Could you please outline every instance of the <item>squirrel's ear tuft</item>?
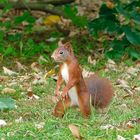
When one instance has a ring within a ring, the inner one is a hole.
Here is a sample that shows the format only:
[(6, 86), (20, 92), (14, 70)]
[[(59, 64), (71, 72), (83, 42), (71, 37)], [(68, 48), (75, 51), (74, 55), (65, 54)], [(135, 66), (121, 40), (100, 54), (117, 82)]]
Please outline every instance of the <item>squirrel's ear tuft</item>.
[(63, 43), (61, 39), (58, 43), (59, 48), (60, 47), (63, 47), (68, 50), (72, 55), (73, 53), (73, 51), (72, 46), (70, 42)]
[(65, 42), (67, 43), (63, 44), (65, 49), (66, 48), (70, 53), (74, 53), (73, 52), (72, 46), (70, 42)]

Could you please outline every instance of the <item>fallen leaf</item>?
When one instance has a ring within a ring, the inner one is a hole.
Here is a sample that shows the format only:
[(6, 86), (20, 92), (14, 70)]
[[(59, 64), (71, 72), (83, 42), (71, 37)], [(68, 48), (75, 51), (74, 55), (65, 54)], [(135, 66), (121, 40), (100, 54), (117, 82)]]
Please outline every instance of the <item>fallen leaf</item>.
[(44, 24), (47, 25), (51, 26), (56, 24), (57, 23), (61, 20), (60, 16), (55, 15), (51, 15), (45, 18), (47, 19), (44, 20)]
[(41, 123), (35, 124), (35, 127), (39, 129), (43, 129), (45, 125), (45, 123), (43, 122), (39, 122)]
[(7, 124), (5, 120), (1, 120), (0, 118), (0, 127), (6, 126)]
[(26, 71), (26, 67), (19, 62), (17, 61), (16, 60), (17, 68), (20, 72), (22, 70)]
[(132, 75), (137, 76), (137, 74), (140, 70), (136, 68), (130, 67), (129, 69), (128, 67), (127, 73), (131, 74)]
[(115, 67), (117, 67), (115, 62), (113, 60), (109, 59), (108, 60), (106, 64), (106, 67), (107, 69), (116, 71), (117, 68)]
[(22, 123), (23, 122), (23, 118), (21, 117), (20, 117), (14, 121), (17, 123)]
[(46, 73), (44, 77), (46, 78), (54, 75), (55, 73), (55, 69), (52, 69)]
[(106, 124), (108, 125), (102, 126), (99, 128), (104, 130), (105, 128), (105, 130), (108, 129), (114, 129), (114, 126), (110, 124)]
[(6, 76), (0, 76), (0, 82), (4, 82), (4, 81), (8, 80), (8, 77)]
[(134, 140), (140, 140), (140, 134), (136, 135), (134, 135)]
[(81, 32), (80, 31), (75, 29), (71, 29), (69, 35), (69, 37), (72, 37), (77, 35)]
[(1, 93), (4, 94), (12, 94), (16, 92), (16, 90), (11, 88), (4, 88)]
[(119, 78), (116, 82), (116, 84), (120, 87), (127, 88), (131, 88), (128, 86), (128, 82), (124, 80), (120, 79)]
[(140, 87), (135, 87), (134, 90), (136, 91), (140, 91)]
[(133, 92), (127, 88), (124, 88), (124, 89), (129, 95), (133, 95)]
[(40, 98), (40, 97), (32, 93), (34, 92), (30, 89), (28, 89), (28, 93), (27, 93), (29, 101), (30, 100), (35, 100)]
[(34, 80), (32, 82), (33, 85), (41, 84), (45, 84), (46, 82), (44, 75), (41, 71), (40, 73), (34, 73)]
[(72, 21), (70, 19), (66, 19), (62, 17), (64, 16), (61, 16), (61, 20), (59, 21), (59, 25), (62, 25), (66, 28), (68, 28), (70, 25)]
[(91, 58), (91, 56), (88, 56), (88, 62), (93, 65), (96, 65), (96, 60)]
[(125, 138), (119, 135), (117, 136), (117, 140), (125, 140)]
[(31, 65), (31, 69), (36, 72), (39, 72), (40, 71), (38, 62), (33, 62)]
[(2, 97), (4, 98), (0, 98), (0, 110), (11, 109), (16, 109), (17, 108), (15, 100), (9, 97)]
[(140, 124), (140, 118), (135, 118), (137, 119), (132, 119), (127, 122), (126, 121), (126, 126), (129, 128), (134, 128), (136, 124)]
[(129, 128), (134, 128), (135, 124), (134, 122), (130, 121), (126, 123), (126, 126)]
[(109, 9), (113, 9), (114, 7), (115, 6), (113, 2), (107, 1), (106, 5)]
[(4, 73), (4, 74), (12, 76), (19, 74), (5, 67), (3, 67)]
[(40, 62), (47, 62), (47, 60), (41, 55), (38, 60)]
[(7, 83), (8, 88), (9, 87), (16, 86), (19, 84), (19, 81), (11, 81), (11, 83)]
[(71, 131), (73, 136), (76, 138), (81, 139), (82, 138), (79, 131), (78, 127), (72, 124), (71, 124), (68, 126), (70, 130)]
[(120, 107), (124, 110), (124, 109), (127, 110), (128, 109), (127, 105), (123, 103)]

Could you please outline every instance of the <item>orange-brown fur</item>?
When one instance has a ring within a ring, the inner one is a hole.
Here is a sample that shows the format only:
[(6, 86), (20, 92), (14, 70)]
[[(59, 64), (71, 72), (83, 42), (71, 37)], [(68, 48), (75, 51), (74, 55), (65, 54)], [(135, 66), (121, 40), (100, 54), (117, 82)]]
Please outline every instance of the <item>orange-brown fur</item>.
[[(94, 75), (84, 80), (80, 67), (77, 60), (74, 55), (71, 45), (69, 42), (65, 43), (66, 44), (59, 43), (59, 47), (56, 49), (52, 55), (56, 62), (57, 61), (61, 62), (58, 78), (56, 86), (55, 94), (58, 96), (59, 94), (60, 87), (63, 81), (62, 72), (62, 68), (63, 70), (64, 62), (68, 67), (68, 71), (69, 79), (65, 86), (61, 95), (62, 98), (59, 100), (54, 110), (53, 115), (58, 117), (62, 117), (63, 116), (66, 109), (71, 106), (71, 100), (72, 100), (68, 94), (69, 90), (73, 87), (76, 87), (76, 93), (78, 97), (78, 101), (79, 107), (84, 117), (89, 117), (90, 113), (90, 94), (92, 98), (92, 105), (95, 106), (102, 108), (106, 107), (109, 103), (112, 98), (113, 94), (112, 86), (108, 80), (104, 78), (98, 78), (100, 77)], [(63, 52), (63, 54), (59, 54)]]

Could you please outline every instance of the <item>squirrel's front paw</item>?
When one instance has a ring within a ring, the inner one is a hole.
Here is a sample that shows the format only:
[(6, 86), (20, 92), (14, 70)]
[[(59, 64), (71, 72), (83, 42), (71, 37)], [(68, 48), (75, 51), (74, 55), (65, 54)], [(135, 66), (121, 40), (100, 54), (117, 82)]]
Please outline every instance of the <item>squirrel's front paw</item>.
[(55, 95), (57, 97), (59, 97), (61, 95), (58, 90), (57, 92), (56, 90)]
[(68, 94), (63, 92), (61, 95), (62, 99), (67, 99), (68, 98)]

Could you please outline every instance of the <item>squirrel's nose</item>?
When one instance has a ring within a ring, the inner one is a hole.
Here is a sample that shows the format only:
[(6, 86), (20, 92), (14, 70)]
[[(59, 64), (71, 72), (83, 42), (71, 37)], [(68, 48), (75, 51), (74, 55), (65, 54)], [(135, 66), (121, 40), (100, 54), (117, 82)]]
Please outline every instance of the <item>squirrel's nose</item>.
[(54, 58), (54, 52), (51, 56), (51, 58), (55, 59)]

